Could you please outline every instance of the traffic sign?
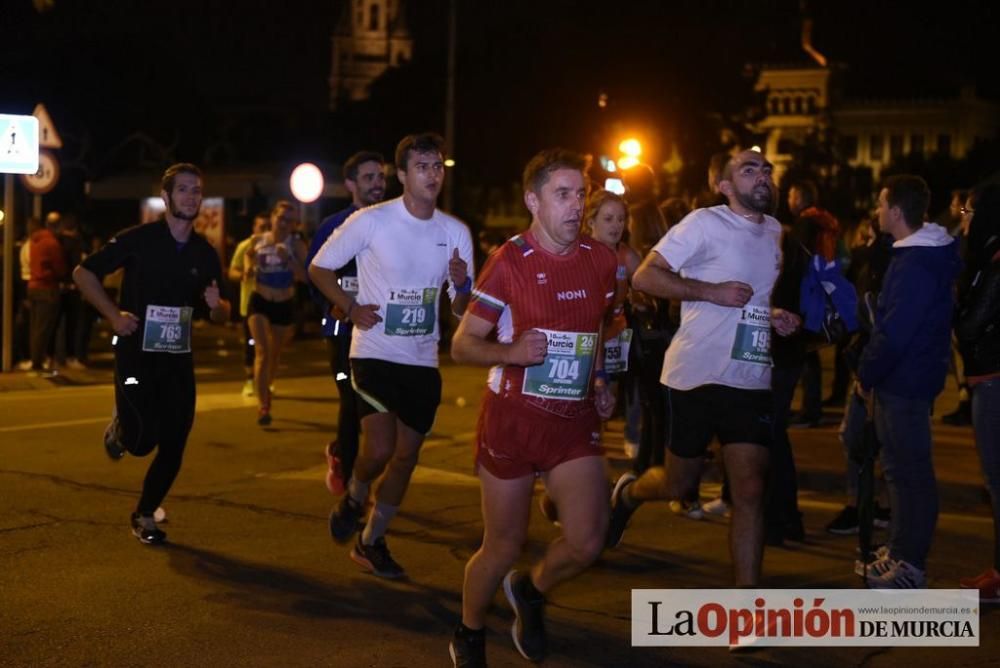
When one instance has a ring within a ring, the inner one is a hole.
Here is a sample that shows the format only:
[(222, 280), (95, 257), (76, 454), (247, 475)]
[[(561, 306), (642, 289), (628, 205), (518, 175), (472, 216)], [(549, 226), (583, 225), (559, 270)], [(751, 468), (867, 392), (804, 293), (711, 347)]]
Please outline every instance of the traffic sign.
[(20, 178), (26, 189), (37, 195), (42, 195), (48, 193), (57, 185), (60, 175), (60, 169), (58, 161), (51, 152), (42, 150), (39, 155), (39, 168), (37, 172), (33, 174), (22, 174)]
[(43, 104), (39, 103), (35, 108), (32, 115), (39, 120), (39, 144), (41, 148), (54, 149), (61, 149), (63, 145), (62, 141), (47, 110)]
[(0, 173), (23, 174), (32, 174), (38, 172), (39, 162), (39, 127), (38, 120), (33, 116), (14, 115), (0, 114)]

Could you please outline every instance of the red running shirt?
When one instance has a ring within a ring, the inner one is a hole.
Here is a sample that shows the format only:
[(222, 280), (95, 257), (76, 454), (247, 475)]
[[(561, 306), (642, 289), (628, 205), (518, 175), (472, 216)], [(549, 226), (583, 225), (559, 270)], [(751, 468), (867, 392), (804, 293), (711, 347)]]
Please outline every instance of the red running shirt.
[[(597, 343), (615, 292), (618, 261), (614, 252), (587, 236), (581, 236), (572, 250), (565, 255), (556, 255), (544, 250), (529, 231), (512, 238), (491, 255), (476, 283), (467, 311), (496, 325), (498, 341), (508, 344), (530, 329), (547, 330), (551, 351), (544, 364), (529, 367), (529, 380), (525, 382), (525, 367), (499, 366), (490, 369), (489, 382), (490, 390), (504, 397), (529, 399), (532, 404), (562, 412), (557, 406), (589, 399), (590, 380), (596, 359)], [(594, 344), (594, 356), (588, 360), (588, 348)]]

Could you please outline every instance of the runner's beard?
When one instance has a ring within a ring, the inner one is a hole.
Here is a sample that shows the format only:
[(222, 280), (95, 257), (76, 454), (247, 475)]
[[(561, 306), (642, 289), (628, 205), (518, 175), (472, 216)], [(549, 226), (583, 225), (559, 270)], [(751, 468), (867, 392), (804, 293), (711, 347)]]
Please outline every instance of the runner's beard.
[(192, 221), (196, 219), (200, 212), (200, 206), (196, 209), (193, 214), (187, 214), (175, 207), (171, 199), (170, 204), (170, 210), (172, 217), (188, 221)]
[(775, 209), (773, 192), (768, 189), (766, 193), (760, 189), (755, 189), (746, 195), (737, 192), (736, 197), (742, 206), (758, 213), (767, 214), (773, 214)]

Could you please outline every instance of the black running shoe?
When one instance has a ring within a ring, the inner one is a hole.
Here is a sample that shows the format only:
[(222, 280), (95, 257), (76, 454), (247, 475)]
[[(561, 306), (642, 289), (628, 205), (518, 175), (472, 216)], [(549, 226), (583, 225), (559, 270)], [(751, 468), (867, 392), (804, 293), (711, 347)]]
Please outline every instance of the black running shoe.
[(345, 493), (336, 507), (331, 513), (329, 520), (329, 527), (332, 538), (340, 544), (345, 544), (358, 528), (358, 524), (363, 512), (363, 506), (354, 500), (349, 493)]
[(126, 452), (126, 448), (121, 442), (121, 426), (116, 413), (105, 429), (103, 439), (104, 448), (107, 455), (112, 461), (117, 461), (123, 458)]
[(873, 522), (874, 528), (885, 529), (889, 529), (891, 522), (891, 512), (889, 508), (883, 508), (877, 502), (874, 505)]
[(449, 651), (454, 668), (486, 668), (485, 643), (485, 628), (475, 632), (470, 632), (458, 626), (449, 645)]
[(625, 488), (637, 479), (636, 473), (626, 472), (617, 481), (611, 495), (611, 513), (605, 546), (610, 549), (616, 547), (621, 543), (625, 529), (631, 516), (639, 505), (629, 508), (622, 500), (622, 494)]
[(838, 535), (856, 535), (859, 531), (859, 518), (856, 506), (850, 505), (846, 505), (836, 517), (826, 525), (826, 531), (831, 534)]
[(398, 579), (406, 576), (406, 572), (391, 556), (386, 544), (384, 536), (377, 537), (373, 545), (363, 545), (360, 533), (356, 542), (350, 553), (351, 559), (377, 576), (389, 579)]
[(137, 513), (132, 513), (130, 522), (132, 533), (138, 540), (144, 544), (151, 545), (159, 545), (166, 541), (166, 533), (161, 530), (157, 527), (153, 516), (142, 516)]
[(516, 648), (523, 657), (531, 661), (540, 661), (544, 658), (546, 650), (546, 636), (544, 622), (545, 597), (536, 591), (529, 595), (527, 591), (530, 583), (530, 574), (511, 570), (505, 577), (503, 581), (504, 592), (516, 616), (511, 628), (512, 638)]

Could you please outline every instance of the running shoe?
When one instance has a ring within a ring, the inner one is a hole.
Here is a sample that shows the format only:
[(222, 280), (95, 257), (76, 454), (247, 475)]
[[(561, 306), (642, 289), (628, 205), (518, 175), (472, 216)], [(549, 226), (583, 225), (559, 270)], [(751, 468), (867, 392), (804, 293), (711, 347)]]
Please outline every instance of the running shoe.
[(838, 515), (826, 525), (825, 529), (829, 533), (835, 535), (856, 535), (859, 531), (859, 519), (856, 506), (852, 505), (845, 505)]
[(869, 588), (876, 589), (923, 589), (927, 587), (926, 572), (903, 560), (894, 560), (890, 558), (884, 561), (878, 561), (870, 567), (866, 579)]
[(723, 517), (730, 517), (730, 511), (729, 504), (720, 496), (704, 504), (702, 507), (703, 512), (712, 515)]
[(359, 533), (355, 544), (350, 553), (350, 558), (367, 570), (377, 576), (389, 579), (398, 579), (406, 576), (406, 572), (392, 557), (386, 543), (384, 536), (378, 537), (372, 545), (364, 545)]
[(669, 502), (669, 509), (676, 515), (697, 521), (704, 519), (704, 512), (702, 507), (698, 500), (693, 501), (673, 500)]
[(1000, 602), (1000, 573), (994, 568), (990, 568), (977, 576), (972, 578), (964, 578), (959, 581), (961, 589), (979, 589), (980, 602)]
[(622, 540), (625, 529), (631, 516), (639, 505), (630, 508), (622, 501), (622, 494), (625, 488), (638, 478), (634, 472), (625, 472), (617, 481), (611, 495), (611, 512), (608, 531), (605, 546), (610, 549), (618, 546)]
[(270, 425), (272, 421), (269, 406), (261, 406), (258, 410), (257, 420), (257, 424), (262, 427)]
[(121, 426), (116, 412), (104, 431), (103, 442), (105, 451), (108, 457), (113, 461), (117, 461), (122, 459), (126, 452), (126, 448), (121, 442)]
[(354, 500), (349, 493), (345, 493), (336, 507), (331, 513), (329, 520), (329, 527), (331, 536), (336, 542), (343, 544), (347, 542), (358, 528), (358, 524), (363, 512), (363, 505)]
[(485, 641), (485, 628), (474, 632), (467, 631), (460, 625), (456, 629), (449, 645), (449, 651), (454, 668), (486, 668)]
[(518, 652), (529, 661), (540, 661), (544, 658), (546, 650), (546, 637), (544, 621), (545, 597), (530, 587), (530, 574), (511, 570), (505, 577), (503, 581), (504, 592), (516, 616), (511, 628), (512, 639)]
[(166, 541), (166, 533), (161, 530), (157, 527), (153, 516), (144, 516), (137, 513), (132, 513), (130, 522), (132, 534), (143, 544), (152, 545), (159, 545)]

